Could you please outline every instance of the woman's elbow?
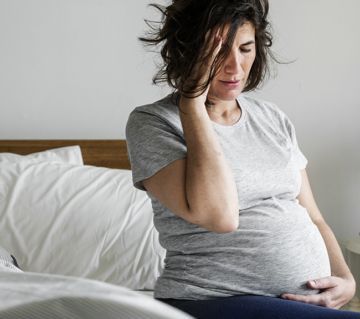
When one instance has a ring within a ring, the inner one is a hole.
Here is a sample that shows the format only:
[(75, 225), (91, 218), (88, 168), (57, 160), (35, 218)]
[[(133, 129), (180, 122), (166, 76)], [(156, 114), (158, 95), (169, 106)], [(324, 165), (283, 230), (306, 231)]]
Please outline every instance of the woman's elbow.
[(230, 214), (226, 215), (223, 215), (219, 217), (213, 218), (212, 219), (205, 222), (203, 227), (210, 231), (217, 233), (228, 233), (233, 232), (237, 230), (239, 225), (239, 219), (238, 212)]
[(236, 231), (238, 229), (239, 223), (238, 219), (236, 220), (232, 220), (224, 222), (215, 223), (212, 231), (218, 233), (228, 233)]

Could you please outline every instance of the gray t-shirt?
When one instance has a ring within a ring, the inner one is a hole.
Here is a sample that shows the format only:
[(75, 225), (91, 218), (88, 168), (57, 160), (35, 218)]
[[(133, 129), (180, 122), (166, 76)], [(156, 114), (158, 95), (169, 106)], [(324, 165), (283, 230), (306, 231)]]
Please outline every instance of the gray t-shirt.
[[(300, 170), (305, 168), (307, 161), (298, 146), (294, 127), (286, 115), (274, 104), (248, 97), (242, 94), (237, 98), (243, 114), (238, 122), (231, 126), (226, 126), (213, 122), (213, 126), (232, 171), (236, 183), (240, 208), (238, 229), (230, 233), (218, 234), (188, 222), (174, 214), (149, 193), (154, 211), (154, 223), (159, 233), (160, 244), (167, 250), (164, 269), (156, 284), (154, 294), (155, 298), (170, 298), (195, 300), (244, 294), (254, 294), (272, 296), (279, 296), (282, 292), (306, 294), (315, 292), (305, 287), (306, 281), (330, 275), (330, 268), (328, 256), (324, 242), (317, 228), (312, 222), (306, 209), (300, 205), (296, 198), (300, 191), (301, 181)], [(126, 129), (126, 135), (132, 170), (134, 186), (144, 190), (142, 181), (174, 161), (186, 157), (187, 151), (178, 109), (171, 95), (152, 104), (138, 107), (130, 114)]]

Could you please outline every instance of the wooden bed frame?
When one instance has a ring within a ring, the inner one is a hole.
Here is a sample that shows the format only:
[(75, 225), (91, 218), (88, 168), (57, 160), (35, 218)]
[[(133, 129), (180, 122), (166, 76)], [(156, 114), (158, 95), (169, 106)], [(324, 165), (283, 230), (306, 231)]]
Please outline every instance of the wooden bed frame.
[(80, 145), (85, 165), (103, 166), (101, 167), (124, 169), (130, 169), (130, 163), (128, 157), (127, 149), (125, 140), (0, 140), (0, 152), (8, 152), (23, 155), (66, 146)]

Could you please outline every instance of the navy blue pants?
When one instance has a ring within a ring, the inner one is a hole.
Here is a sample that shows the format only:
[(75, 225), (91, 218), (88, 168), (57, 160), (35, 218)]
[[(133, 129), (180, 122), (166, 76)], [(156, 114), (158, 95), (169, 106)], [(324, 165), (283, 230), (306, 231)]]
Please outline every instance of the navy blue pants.
[(167, 299), (157, 299), (183, 311), (199, 319), (324, 319), (360, 319), (360, 313), (356, 312), (333, 309), (279, 298), (262, 296), (248, 295), (241, 295), (222, 298), (218, 298), (209, 300), (189, 300)]

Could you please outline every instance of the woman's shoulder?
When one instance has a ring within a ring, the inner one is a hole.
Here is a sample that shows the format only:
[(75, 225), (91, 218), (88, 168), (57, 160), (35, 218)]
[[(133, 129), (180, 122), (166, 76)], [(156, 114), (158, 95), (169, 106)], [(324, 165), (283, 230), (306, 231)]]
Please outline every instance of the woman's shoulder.
[(138, 106), (134, 108), (130, 114), (130, 115), (139, 114), (146, 114), (160, 117), (166, 117), (170, 115), (174, 115), (174, 114), (178, 115), (178, 108), (176, 104), (174, 95), (173, 94), (169, 94), (163, 98), (154, 102)]
[(157, 101), (147, 104), (138, 106), (133, 109), (130, 114), (127, 123), (127, 130), (131, 128), (137, 129), (138, 127), (143, 126), (164, 128), (165, 125), (169, 129), (175, 129), (177, 132), (181, 127), (181, 123), (179, 115), (179, 111), (175, 101), (175, 98), (173, 94), (170, 94), (165, 97)]
[(286, 119), (286, 115), (283, 110), (278, 107), (277, 104), (257, 97), (250, 96), (242, 93), (239, 97), (239, 103), (245, 107), (247, 112), (255, 116), (282, 122)]
[(284, 116), (284, 112), (274, 103), (260, 98), (244, 94), (241, 94), (238, 99), (241, 106), (241, 102), (245, 103), (245, 105), (247, 109), (247, 111), (252, 112), (258, 113), (261, 115), (265, 115), (263, 116), (269, 115), (273, 117), (277, 117), (281, 118)]
[(270, 123), (276, 127), (280, 128), (288, 134), (292, 134), (291, 132), (295, 129), (292, 122), (288, 116), (285, 111), (284, 111), (274, 103), (269, 101), (246, 95), (242, 95), (238, 101), (242, 102), (246, 107), (247, 112), (251, 114), (258, 119), (260, 119), (264, 122)]

